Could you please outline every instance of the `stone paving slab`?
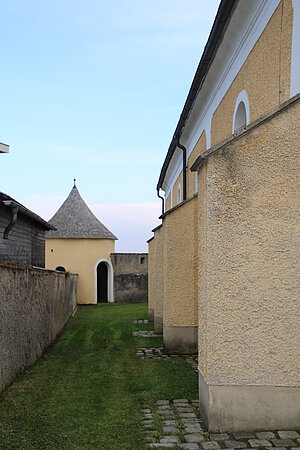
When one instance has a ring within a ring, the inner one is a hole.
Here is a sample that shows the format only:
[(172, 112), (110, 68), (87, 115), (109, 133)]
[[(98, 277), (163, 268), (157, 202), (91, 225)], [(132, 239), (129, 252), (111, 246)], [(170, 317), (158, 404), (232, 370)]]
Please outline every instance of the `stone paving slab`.
[(200, 450), (234, 450), (239, 449), (264, 450), (300, 450), (300, 434), (299, 430), (277, 431), (210, 433), (204, 431), (202, 421), (199, 419), (198, 400), (177, 399), (171, 400), (167, 399), (157, 400), (155, 407), (151, 407), (147, 404), (142, 405), (141, 411), (143, 416), (143, 430), (148, 447), (160, 449), (166, 448)]
[[(176, 358), (184, 360), (190, 364), (195, 371), (198, 371), (198, 359), (196, 355), (192, 355), (186, 354), (180, 355), (174, 354), (168, 355), (163, 352), (163, 347), (156, 347), (146, 348), (142, 347), (136, 349), (136, 356), (137, 356), (143, 359), (147, 358), (152, 359), (163, 359), (172, 358), (172, 359)], [(146, 337), (141, 334), (140, 333), (155, 333), (153, 332), (139, 332), (132, 332), (134, 333), (138, 333), (133, 335), (141, 337)], [(152, 334), (147, 337), (158, 337), (160, 335)], [(181, 398), (177, 400), (182, 400)]]
[(133, 324), (145, 324), (149, 323), (149, 320), (147, 319), (137, 319), (133, 321)]
[(132, 332), (132, 335), (135, 337), (141, 337), (145, 338), (154, 337), (162, 337), (162, 335), (161, 334), (157, 334), (153, 331), (145, 330), (143, 331), (138, 331)]

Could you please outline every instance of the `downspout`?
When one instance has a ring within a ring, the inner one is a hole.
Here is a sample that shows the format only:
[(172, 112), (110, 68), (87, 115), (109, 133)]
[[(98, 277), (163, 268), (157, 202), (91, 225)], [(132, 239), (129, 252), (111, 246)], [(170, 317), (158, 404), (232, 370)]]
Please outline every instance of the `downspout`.
[(159, 195), (160, 188), (158, 186), (157, 189), (157, 195), (162, 201), (162, 216), (164, 213), (164, 201), (165, 201), (163, 196)]
[(17, 204), (10, 200), (3, 201), (3, 202), (6, 206), (10, 207), (12, 213), (12, 217), (10, 222), (4, 231), (3, 239), (8, 239), (8, 235), (11, 230), (14, 226), (16, 224), (19, 207)]
[(186, 153), (187, 155), (186, 147), (180, 144), (179, 139), (178, 139), (176, 144), (178, 148), (180, 148), (183, 152), (182, 166), (183, 178), (183, 201), (186, 200), (187, 189), (186, 176), (186, 168), (187, 170), (186, 163)]

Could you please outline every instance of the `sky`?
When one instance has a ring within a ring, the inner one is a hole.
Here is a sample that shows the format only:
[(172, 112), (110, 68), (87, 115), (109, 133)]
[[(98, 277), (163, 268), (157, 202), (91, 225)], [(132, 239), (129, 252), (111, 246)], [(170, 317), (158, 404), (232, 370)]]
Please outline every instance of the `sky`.
[(160, 223), (161, 202), (156, 195), (156, 186), (161, 168), (217, 11), (219, 0), (70, 0), (0, 0), (1, 21), (0, 34), (1, 69), (0, 74), (0, 141), (10, 146), (9, 154), (0, 154), (0, 190), (11, 196), (47, 220), (51, 218), (72, 189), (74, 176), (80, 194), (94, 213), (119, 239), (116, 244), (116, 252), (147, 252), (147, 241), (152, 235), (151, 230)]

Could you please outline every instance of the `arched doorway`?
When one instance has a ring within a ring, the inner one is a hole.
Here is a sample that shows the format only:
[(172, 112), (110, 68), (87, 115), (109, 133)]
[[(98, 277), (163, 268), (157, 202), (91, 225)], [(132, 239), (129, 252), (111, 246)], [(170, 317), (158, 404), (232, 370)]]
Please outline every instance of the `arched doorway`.
[(114, 302), (113, 285), (113, 268), (111, 262), (105, 259), (99, 259), (95, 264), (94, 269), (95, 303)]
[(97, 303), (104, 303), (108, 301), (108, 268), (107, 263), (103, 261), (98, 264), (97, 269)]

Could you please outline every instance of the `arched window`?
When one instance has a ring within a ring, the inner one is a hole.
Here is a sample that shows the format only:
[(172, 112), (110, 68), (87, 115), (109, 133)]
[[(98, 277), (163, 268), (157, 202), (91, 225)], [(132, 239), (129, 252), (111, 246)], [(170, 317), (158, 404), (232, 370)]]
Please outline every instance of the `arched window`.
[(66, 269), (62, 266), (58, 266), (58, 268), (57, 266), (55, 270), (61, 272), (66, 272)]
[(234, 132), (241, 128), (242, 127), (246, 126), (246, 110), (245, 105), (243, 101), (241, 101), (238, 106), (235, 117), (234, 124)]
[(232, 133), (234, 133), (241, 128), (249, 124), (250, 120), (249, 105), (248, 95), (247, 95), (246, 91), (241, 91), (239, 95), (238, 96), (235, 107), (233, 118), (233, 122)]
[(180, 183), (179, 183), (177, 191), (177, 204), (181, 203), (181, 187)]

